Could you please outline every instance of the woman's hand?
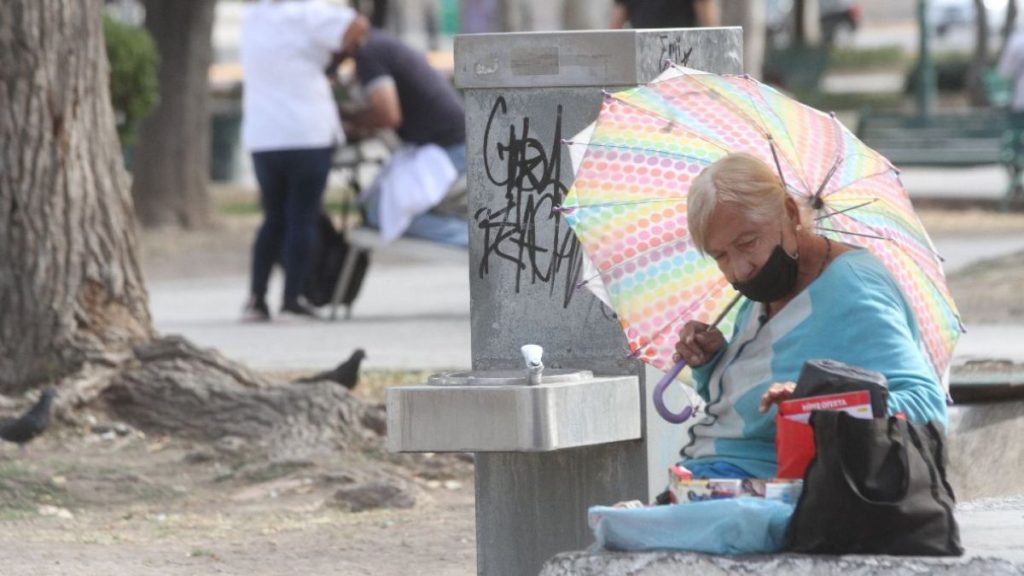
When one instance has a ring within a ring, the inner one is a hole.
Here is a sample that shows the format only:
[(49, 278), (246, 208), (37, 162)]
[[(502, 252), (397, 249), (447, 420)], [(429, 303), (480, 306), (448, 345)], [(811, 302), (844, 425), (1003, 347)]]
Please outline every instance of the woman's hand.
[(710, 327), (704, 323), (696, 321), (689, 321), (679, 333), (679, 340), (676, 346), (676, 353), (673, 358), (677, 362), (681, 359), (686, 361), (687, 365), (694, 367), (701, 366), (713, 358), (725, 343), (724, 335), (716, 327)]
[(759, 410), (763, 413), (769, 410), (772, 405), (787, 400), (792, 394), (796, 386), (794, 382), (773, 383), (764, 394), (761, 399), (759, 405)]

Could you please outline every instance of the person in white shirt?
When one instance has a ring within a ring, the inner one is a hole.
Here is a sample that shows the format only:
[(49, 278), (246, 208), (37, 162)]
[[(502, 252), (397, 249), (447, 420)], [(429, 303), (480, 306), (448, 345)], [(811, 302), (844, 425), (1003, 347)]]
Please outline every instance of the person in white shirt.
[(1010, 39), (1000, 60), (998, 67), (999, 74), (1006, 78), (1012, 83), (1013, 95), (1011, 102), (1011, 111), (1018, 113), (1024, 113), (1024, 31), (1017, 31)]
[(259, 1), (246, 4), (242, 15), (241, 56), (244, 78), (242, 136), (244, 148), (251, 153), (260, 191), (264, 219), (254, 241), (250, 293), (243, 317), (247, 320), (270, 320), (266, 297), (268, 282), (274, 263), (281, 258), (286, 276), (281, 313), (310, 317), (317, 315), (300, 297), (310, 268), (318, 216), (334, 147), (345, 141), (328, 77), (324, 71), (334, 54), (355, 50), (369, 24), (349, 8), (315, 0)]

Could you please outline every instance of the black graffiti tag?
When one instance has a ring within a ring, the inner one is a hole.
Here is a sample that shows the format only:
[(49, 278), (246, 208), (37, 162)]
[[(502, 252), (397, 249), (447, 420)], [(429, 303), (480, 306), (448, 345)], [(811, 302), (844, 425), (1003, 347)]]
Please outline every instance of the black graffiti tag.
[(669, 66), (669, 62), (674, 63), (680, 66), (687, 66), (694, 48), (690, 47), (683, 51), (679, 40), (671, 41), (669, 35), (664, 34), (659, 36), (661, 50), (660, 51), (659, 60), (663, 70)]
[(479, 262), (478, 274), (482, 278), (489, 273), (492, 260), (509, 262), (516, 266), (515, 289), (518, 294), (524, 282), (532, 284), (543, 283), (549, 284), (549, 294), (555, 295), (556, 285), (561, 284), (562, 306), (567, 307), (571, 301), (580, 272), (581, 256), (580, 246), (573, 233), (561, 223), (561, 215), (552, 209), (562, 202), (567, 186), (561, 182), (562, 106), (558, 105), (555, 112), (554, 135), (549, 149), (530, 133), (531, 118), (525, 116), (518, 120), (507, 117), (508, 108), (504, 97), (498, 96), (490, 112), (483, 141), (483, 158), (487, 177), (490, 183), (505, 190), (500, 207), (483, 207), (474, 213), (475, 224), (484, 234), (484, 249)]

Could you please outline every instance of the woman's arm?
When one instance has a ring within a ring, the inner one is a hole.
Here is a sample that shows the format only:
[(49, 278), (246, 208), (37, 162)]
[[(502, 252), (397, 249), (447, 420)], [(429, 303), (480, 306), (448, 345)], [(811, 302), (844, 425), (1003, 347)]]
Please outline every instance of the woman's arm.
[(343, 112), (342, 118), (346, 133), (350, 138), (357, 139), (368, 136), (380, 129), (396, 129), (400, 127), (403, 121), (401, 107), (396, 87), (393, 80), (389, 77), (381, 77), (374, 81), (367, 90), (365, 105), (357, 110)]
[(883, 271), (855, 270), (853, 276), (856, 281), (845, 292), (835, 294), (835, 305), (825, 307), (824, 317), (816, 325), (823, 339), (832, 340), (830, 358), (879, 372), (887, 378), (890, 393), (889, 414), (901, 412), (915, 422), (937, 421), (946, 424), (947, 416), (945, 392), (926, 355), (919, 342), (916, 321), (896, 283)]

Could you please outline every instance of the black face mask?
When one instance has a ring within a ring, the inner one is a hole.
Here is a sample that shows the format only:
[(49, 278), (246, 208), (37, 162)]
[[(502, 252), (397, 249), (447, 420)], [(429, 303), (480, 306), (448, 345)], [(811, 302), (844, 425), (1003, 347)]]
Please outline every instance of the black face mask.
[(798, 273), (798, 260), (787, 253), (780, 242), (774, 249), (769, 258), (758, 273), (750, 281), (734, 283), (733, 287), (748, 299), (763, 303), (767, 303), (776, 301), (787, 295), (796, 284)]

